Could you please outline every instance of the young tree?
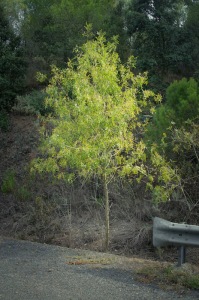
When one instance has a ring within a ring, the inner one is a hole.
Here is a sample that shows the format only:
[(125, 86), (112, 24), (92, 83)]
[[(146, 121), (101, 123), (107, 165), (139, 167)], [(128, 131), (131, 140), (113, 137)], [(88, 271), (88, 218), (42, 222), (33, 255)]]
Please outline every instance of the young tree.
[(106, 41), (104, 34), (100, 33), (96, 39), (88, 40), (76, 53), (75, 59), (69, 62), (67, 69), (60, 70), (54, 67), (53, 76), (47, 90), (48, 95), (47, 104), (54, 109), (54, 113), (49, 120), (53, 125), (51, 131), (47, 133), (41, 148), (45, 154), (45, 158), (38, 158), (33, 167), (40, 172), (45, 171), (51, 172), (70, 181), (74, 179), (77, 174), (87, 179), (95, 175), (99, 177), (103, 183), (106, 221), (106, 248), (108, 248), (109, 238), (109, 184), (117, 174), (124, 176), (144, 171), (142, 163), (145, 159), (145, 145), (140, 137), (144, 123), (141, 119), (142, 109), (146, 106), (149, 99), (158, 99), (152, 91), (142, 89), (146, 82), (146, 76), (140, 74), (136, 76), (132, 71), (134, 59), (130, 57), (127, 65), (122, 65), (116, 50), (117, 41), (115, 37), (110, 43)]

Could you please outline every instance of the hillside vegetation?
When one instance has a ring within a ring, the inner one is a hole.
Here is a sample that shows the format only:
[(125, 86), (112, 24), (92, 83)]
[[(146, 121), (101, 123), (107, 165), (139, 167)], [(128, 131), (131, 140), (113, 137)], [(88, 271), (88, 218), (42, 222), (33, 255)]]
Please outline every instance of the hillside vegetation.
[(153, 217), (158, 216), (175, 222), (199, 225), (199, 89), (199, 3), (187, 0), (157, 1), (132, 0), (128, 1), (104, 0), (95, 1), (51, 0), (1, 0), (0, 5), (0, 228), (2, 234), (25, 239), (74, 247), (114, 251), (118, 253), (132, 253), (160, 259), (175, 259), (175, 249), (155, 250), (152, 245), (152, 229)]

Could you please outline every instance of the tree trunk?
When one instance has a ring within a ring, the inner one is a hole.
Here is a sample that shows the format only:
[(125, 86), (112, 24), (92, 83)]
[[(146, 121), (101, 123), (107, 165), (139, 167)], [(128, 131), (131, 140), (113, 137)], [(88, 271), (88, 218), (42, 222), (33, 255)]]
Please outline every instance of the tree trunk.
[(110, 222), (109, 217), (109, 200), (108, 189), (108, 185), (106, 175), (104, 175), (103, 182), (104, 192), (105, 208), (105, 249), (108, 250), (109, 244), (109, 234), (110, 236), (109, 230), (109, 226)]

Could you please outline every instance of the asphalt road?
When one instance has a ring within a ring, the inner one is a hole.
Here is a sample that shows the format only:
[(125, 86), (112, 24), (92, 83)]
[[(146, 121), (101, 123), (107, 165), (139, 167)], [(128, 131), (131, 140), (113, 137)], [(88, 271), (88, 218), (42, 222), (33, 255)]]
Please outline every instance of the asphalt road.
[(91, 264), (79, 264), (78, 262), (88, 258), (88, 251), (76, 250), (50, 245), (0, 238), (0, 299), (3, 300), (124, 300), (135, 300), (176, 299), (199, 299), (199, 292), (191, 292), (181, 296), (173, 292), (167, 292), (150, 285), (145, 285), (134, 281), (134, 275), (132, 270), (125, 270), (114, 264), (105, 265), (100, 263), (99, 264), (93, 263), (102, 259), (102, 253), (97, 253), (89, 254), (95, 257)]

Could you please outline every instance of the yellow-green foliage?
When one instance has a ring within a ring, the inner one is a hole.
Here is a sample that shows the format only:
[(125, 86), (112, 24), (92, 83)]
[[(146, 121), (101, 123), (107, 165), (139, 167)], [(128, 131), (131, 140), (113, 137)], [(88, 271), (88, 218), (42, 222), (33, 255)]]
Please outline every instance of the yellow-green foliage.
[(68, 63), (68, 67), (64, 69), (52, 68), (53, 75), (47, 90), (46, 104), (52, 108), (53, 113), (45, 124), (51, 125), (43, 129), (44, 138), (41, 147), (44, 156), (34, 161), (33, 169), (40, 172), (51, 172), (59, 178), (64, 178), (71, 182), (77, 174), (86, 178), (95, 175), (102, 179), (106, 186), (116, 174), (120, 176), (133, 176), (142, 181), (143, 176), (148, 177), (148, 188), (153, 190), (155, 185), (154, 198), (158, 201), (167, 200), (175, 185), (171, 184), (175, 177), (175, 173), (169, 165), (154, 149), (151, 154), (152, 161), (151, 168), (146, 168), (146, 147), (141, 135), (148, 121), (143, 117), (146, 111), (154, 112), (154, 101), (159, 102), (161, 97), (156, 95), (151, 91), (146, 89), (147, 79), (146, 74), (135, 75), (132, 71), (136, 60), (131, 56), (126, 65), (122, 64), (116, 51), (117, 39), (108, 42), (102, 32), (94, 39), (88, 40), (81, 48), (76, 50), (76, 57)]
[(143, 86), (147, 83), (147, 79), (145, 75), (134, 75), (132, 68), (134, 65), (134, 58), (131, 57), (126, 65), (122, 64), (116, 51), (117, 43), (116, 37), (110, 42), (106, 41), (104, 34), (100, 33), (96, 39), (90, 40), (77, 50), (75, 59), (69, 62), (67, 69), (61, 70), (55, 67), (53, 69), (53, 76), (47, 90), (48, 97), (47, 104), (53, 108), (54, 114), (50, 120), (53, 124), (53, 129), (50, 135), (48, 135), (43, 144), (42, 149), (49, 156), (44, 159), (39, 159), (34, 167), (39, 171), (44, 170), (59, 174), (58, 177), (67, 177), (68, 180), (73, 180), (74, 173), (66, 173), (66, 168), (70, 167), (70, 170), (77, 170), (80, 175), (86, 177), (95, 174), (101, 176), (105, 174), (109, 177), (117, 173), (121, 175), (136, 174), (143, 168), (137, 166), (138, 162), (145, 160), (145, 146), (142, 140), (137, 138), (136, 131), (139, 128), (144, 127), (144, 122), (140, 122), (140, 116), (142, 109), (149, 105), (151, 99), (159, 101), (159, 99), (152, 91), (144, 90)]
[[(178, 186), (180, 179), (179, 175), (177, 171), (172, 165), (171, 163), (166, 160), (164, 156), (159, 154), (156, 144), (151, 147), (150, 159), (151, 163), (151, 169), (149, 169), (148, 180), (147, 187), (152, 190), (153, 198), (154, 202), (160, 202), (167, 201), (169, 200), (172, 193), (176, 188), (176, 186)], [(156, 181), (156, 184), (154, 184), (154, 181)]]
[[(43, 131), (44, 137), (41, 149), (44, 155), (33, 163), (33, 169), (40, 172), (50, 172), (59, 178), (63, 178), (72, 181), (77, 174), (87, 179), (92, 176), (98, 176), (103, 183), (105, 209), (106, 229), (105, 246), (108, 250), (109, 236), (109, 197), (108, 185), (115, 175), (124, 176), (135, 176), (140, 179), (148, 174), (143, 164), (146, 160), (145, 145), (141, 136), (147, 122), (143, 119), (144, 111), (153, 110), (153, 101), (160, 101), (160, 97), (155, 95), (152, 91), (144, 89), (147, 83), (146, 74), (135, 75), (132, 71), (135, 61), (134, 57), (130, 57), (126, 65), (122, 64), (116, 50), (118, 39), (114, 38), (109, 43), (102, 32), (94, 39), (89, 39), (80, 49), (76, 49), (76, 55), (74, 59), (69, 61), (67, 69), (52, 68), (53, 75), (46, 91), (48, 96), (45, 103), (54, 111), (46, 122)], [(164, 179), (168, 180), (168, 176), (164, 173)]]

